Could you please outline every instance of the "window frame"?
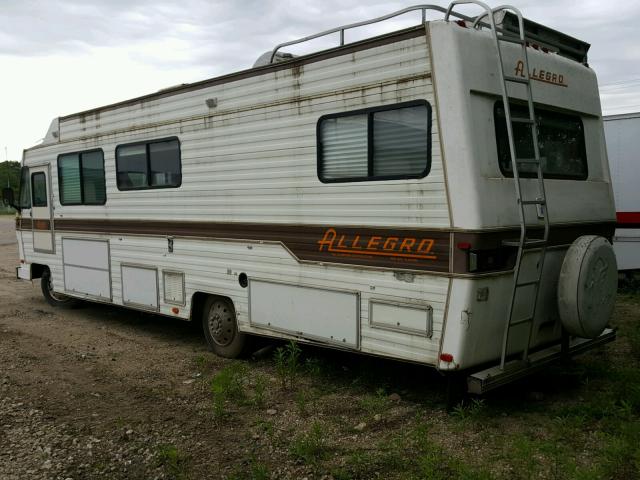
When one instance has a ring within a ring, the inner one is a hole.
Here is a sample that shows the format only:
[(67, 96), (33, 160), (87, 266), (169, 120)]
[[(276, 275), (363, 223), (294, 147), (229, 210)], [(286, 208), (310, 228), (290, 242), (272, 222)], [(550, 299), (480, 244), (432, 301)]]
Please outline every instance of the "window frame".
[[(581, 147), (581, 152), (584, 163), (584, 174), (579, 175), (571, 174), (558, 174), (556, 173), (548, 174), (543, 171), (543, 178), (547, 179), (585, 181), (589, 179), (589, 160), (587, 155), (586, 142), (586, 133), (584, 129), (584, 122), (580, 113), (571, 111), (565, 111), (549, 108), (545, 106), (534, 104), (534, 112), (537, 116), (539, 111), (546, 114), (570, 116), (579, 120), (580, 128), (582, 132)], [(500, 126), (497, 121), (498, 117), (497, 112), (500, 107), (504, 108), (502, 99), (498, 99), (494, 104), (493, 111), (493, 115), (496, 145), (496, 156), (499, 169), (502, 175), (506, 178), (514, 178), (513, 172), (504, 169), (500, 159), (499, 134), (498, 130)], [(536, 178), (537, 174), (534, 172), (520, 172), (519, 178)], [(511, 101), (510, 107), (514, 106), (527, 108), (527, 104), (516, 101)], [(506, 116), (502, 127), (506, 129)], [(539, 135), (539, 124), (537, 124), (537, 130)], [(508, 138), (507, 140), (507, 149), (508, 148)]]
[[(318, 178), (321, 182), (326, 184), (335, 183), (348, 183), (353, 182), (376, 181), (422, 179), (429, 175), (432, 164), (432, 106), (427, 100), (421, 99), (388, 105), (367, 108), (323, 115), (318, 120), (316, 125), (317, 173)], [(323, 168), (322, 141), (321, 128), (322, 122), (329, 119), (361, 115), (367, 115), (367, 172), (373, 172), (374, 164), (374, 150), (373, 146), (374, 142), (374, 127), (373, 114), (377, 112), (397, 110), (417, 106), (426, 106), (427, 110), (427, 152), (426, 165), (424, 170), (417, 174), (389, 175), (369, 175), (361, 177), (327, 178), (323, 176)]]
[[(81, 205), (94, 206), (98, 206), (105, 205), (107, 200), (106, 179), (106, 169), (104, 152), (102, 148), (98, 148), (94, 149), (62, 153), (58, 155), (57, 160), (58, 193), (60, 204), (64, 206), (77, 206)], [(101, 203), (85, 203), (84, 198), (84, 180), (82, 160), (82, 155), (95, 152), (99, 152), (102, 154), (103, 180), (105, 191), (104, 201)], [(67, 156), (70, 155), (79, 155), (79, 161), (80, 183), (81, 200), (79, 203), (75, 202), (69, 202), (63, 203), (63, 196), (61, 192), (61, 176), (60, 161), (61, 157)]]
[[(38, 172), (34, 172), (30, 174), (31, 200), (32, 208), (45, 208), (49, 206), (49, 195), (47, 183), (47, 176), (44, 172), (40, 171)], [(34, 196), (35, 191), (34, 184), (34, 177), (37, 175), (41, 175), (44, 177), (45, 195), (45, 201), (44, 205), (40, 204), (36, 204)]]
[[(147, 140), (117, 145), (115, 149), (116, 184), (119, 191), (131, 191), (148, 190), (174, 188), (180, 188), (183, 180), (182, 169), (182, 160), (181, 143), (179, 137), (174, 136), (155, 139)], [(154, 186), (150, 185), (151, 177), (150, 173), (151, 171), (150, 165), (151, 159), (149, 146), (154, 143), (168, 142), (173, 140), (177, 141), (178, 147), (178, 163), (180, 178), (178, 185), (168, 185)], [(146, 162), (147, 172), (147, 186), (139, 187), (121, 187), (118, 174), (119, 174), (119, 163), (118, 152), (120, 148), (131, 147), (141, 145), (145, 145)]]

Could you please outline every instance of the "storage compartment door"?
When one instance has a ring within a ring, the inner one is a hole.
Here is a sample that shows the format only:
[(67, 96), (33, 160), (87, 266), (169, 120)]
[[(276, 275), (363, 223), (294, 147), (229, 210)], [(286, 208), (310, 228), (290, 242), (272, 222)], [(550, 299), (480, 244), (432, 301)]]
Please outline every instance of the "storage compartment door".
[(151, 267), (121, 264), (122, 286), (122, 292), (123, 304), (153, 310), (158, 310), (159, 305), (158, 296), (158, 279), (157, 268)]
[(357, 348), (359, 343), (359, 298), (357, 293), (330, 290), (269, 282), (257, 280), (250, 280), (250, 321), (253, 326), (290, 333), (302, 337)]
[(111, 300), (111, 295), (109, 245), (107, 240), (63, 238), (62, 242), (65, 291), (76, 294), (81, 294), (103, 300)]

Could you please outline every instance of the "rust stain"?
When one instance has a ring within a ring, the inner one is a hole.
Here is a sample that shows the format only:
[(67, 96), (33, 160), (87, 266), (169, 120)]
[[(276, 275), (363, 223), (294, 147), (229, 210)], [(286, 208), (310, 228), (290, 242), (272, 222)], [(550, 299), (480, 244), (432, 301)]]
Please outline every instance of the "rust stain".
[(299, 64), (292, 67), (291, 72), (293, 77), (297, 78), (301, 77), (304, 72), (304, 68), (302, 64)]

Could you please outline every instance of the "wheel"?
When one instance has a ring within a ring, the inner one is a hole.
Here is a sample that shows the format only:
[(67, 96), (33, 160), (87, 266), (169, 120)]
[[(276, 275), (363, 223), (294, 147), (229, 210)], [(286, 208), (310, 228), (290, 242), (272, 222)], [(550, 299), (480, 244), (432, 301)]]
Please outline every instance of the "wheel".
[(79, 303), (76, 299), (53, 291), (53, 285), (51, 281), (51, 274), (49, 270), (45, 270), (42, 274), (41, 279), (41, 287), (44, 298), (51, 306), (57, 307), (70, 308), (74, 307)]
[(569, 333), (574, 336), (593, 339), (598, 337), (606, 327), (612, 315), (614, 307), (618, 282), (618, 274), (616, 258), (613, 248), (606, 238), (595, 236), (581, 236), (573, 242), (565, 255), (558, 279), (558, 309), (563, 327)]
[(247, 345), (247, 340), (246, 335), (238, 330), (235, 310), (231, 301), (227, 299), (219, 297), (208, 297), (204, 304), (202, 316), (202, 321), (205, 337), (209, 346), (213, 352), (220, 356), (228, 358), (236, 358), (245, 353)]

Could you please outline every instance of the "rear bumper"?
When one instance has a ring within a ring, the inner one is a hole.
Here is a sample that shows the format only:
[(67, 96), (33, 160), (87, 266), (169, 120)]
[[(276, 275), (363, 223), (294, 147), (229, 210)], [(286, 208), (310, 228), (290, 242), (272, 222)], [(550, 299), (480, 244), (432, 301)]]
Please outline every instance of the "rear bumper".
[(543, 368), (552, 362), (590, 350), (615, 340), (617, 331), (613, 329), (605, 329), (601, 335), (594, 339), (587, 339), (577, 338), (571, 341), (566, 351), (562, 351), (561, 345), (555, 345), (529, 355), (529, 361), (525, 363), (520, 360), (508, 362), (503, 370), (498, 366), (488, 368), (468, 376), (467, 381), (468, 393), (481, 394), (525, 377)]
[(31, 266), (28, 264), (20, 264), (16, 269), (16, 277), (17, 279), (26, 280), (32, 280), (31, 273)]

